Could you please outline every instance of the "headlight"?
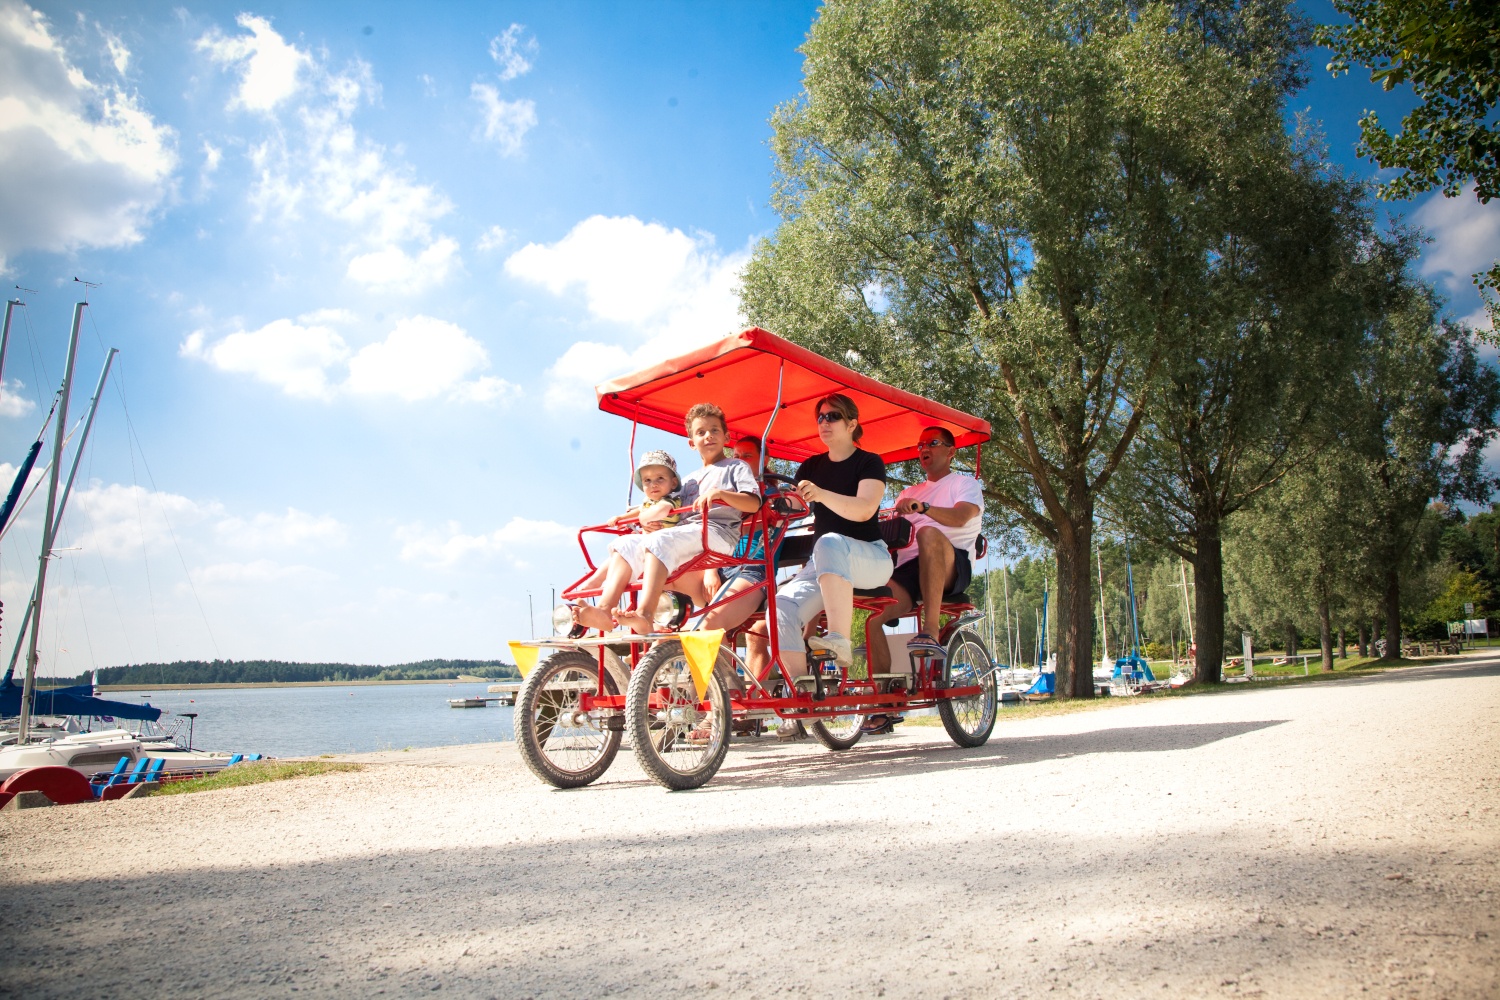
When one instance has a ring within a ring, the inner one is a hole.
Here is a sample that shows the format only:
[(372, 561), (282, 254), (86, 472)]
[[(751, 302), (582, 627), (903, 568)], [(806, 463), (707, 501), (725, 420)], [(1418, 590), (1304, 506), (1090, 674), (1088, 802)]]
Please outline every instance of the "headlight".
[(662, 594), (652, 618), (654, 629), (659, 632), (675, 631), (681, 627), (692, 613), (693, 607), (691, 600), (686, 596), (677, 592), (667, 591)]
[(568, 604), (560, 604), (552, 611), (552, 623), (555, 636), (567, 636), (573, 629), (572, 611)]

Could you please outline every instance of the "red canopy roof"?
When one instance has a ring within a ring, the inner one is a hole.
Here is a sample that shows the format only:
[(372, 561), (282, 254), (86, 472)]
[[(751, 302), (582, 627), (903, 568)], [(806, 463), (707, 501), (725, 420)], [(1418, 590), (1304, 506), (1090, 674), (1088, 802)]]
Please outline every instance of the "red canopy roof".
[(937, 425), (950, 430), (960, 448), (990, 440), (990, 426), (985, 420), (871, 379), (762, 329), (753, 328), (633, 374), (611, 380), (595, 387), (601, 409), (675, 434), (684, 435), (684, 414), (697, 402), (713, 402), (725, 411), (731, 436), (763, 434), (777, 397), (778, 375), (782, 378), (781, 411), (769, 435), (768, 456), (797, 461), (825, 451), (816, 431), (814, 402), (829, 393), (844, 392), (857, 402), (864, 434), (859, 446), (879, 455), (886, 463), (914, 458), (921, 429)]

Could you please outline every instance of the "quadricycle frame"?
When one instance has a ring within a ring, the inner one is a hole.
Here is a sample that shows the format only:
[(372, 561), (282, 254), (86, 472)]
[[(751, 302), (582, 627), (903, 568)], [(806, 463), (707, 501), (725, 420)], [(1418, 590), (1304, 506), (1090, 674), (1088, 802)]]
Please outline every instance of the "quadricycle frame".
[[(766, 473), (762, 506), (742, 519), (739, 546), (727, 556), (710, 549), (708, 517), (701, 517), (702, 551), (671, 574), (662, 600), (651, 610), (652, 634), (597, 633), (574, 626), (564, 607), (556, 617), (558, 636), (510, 644), (526, 676), (515, 702), (515, 733), (523, 758), (537, 776), (562, 789), (589, 784), (609, 769), (627, 733), (641, 766), (653, 779), (672, 790), (699, 787), (719, 771), (734, 733), (759, 733), (770, 718), (802, 723), (830, 750), (848, 750), (859, 741), (866, 716), (936, 708), (950, 737), (961, 746), (981, 746), (991, 734), (998, 706), (997, 667), (976, 625), (984, 617), (963, 593), (944, 595), (939, 651), (912, 648), (901, 671), (870, 675), (868, 668), (839, 667), (828, 654), (809, 649), (807, 674), (794, 675), (783, 662), (776, 612), (777, 571), (806, 559), (812, 539), (806, 532), (810, 511), (787, 477)], [(632, 419), (631, 450), (634, 459), (635, 428), (642, 424), (682, 435), (684, 414), (695, 403), (711, 401), (723, 408), (731, 435), (758, 434), (764, 458), (799, 461), (821, 451), (812, 410), (817, 400), (836, 391), (853, 397), (860, 409), (861, 446), (889, 463), (913, 459), (921, 430), (938, 425), (952, 433), (958, 448), (978, 447), (989, 438), (989, 423), (977, 417), (879, 382), (763, 330), (753, 328), (596, 388), (600, 409)], [(758, 566), (764, 575), (747, 589), (719, 595), (701, 609), (671, 588), (672, 582), (693, 573)], [(577, 534), (587, 571), (560, 595), (567, 603), (599, 597), (600, 588), (588, 585), (597, 567), (586, 542), (635, 531), (633, 517), (584, 528)], [(760, 593), (764, 608), (728, 631), (683, 630), (688, 620)], [(855, 607), (874, 614), (896, 603), (888, 587), (855, 591)], [(770, 668), (758, 677), (738, 651), (741, 640), (768, 648)], [(879, 627), (866, 626), (865, 644), (887, 641)], [(641, 587), (637, 580), (626, 590), (633, 608)]]

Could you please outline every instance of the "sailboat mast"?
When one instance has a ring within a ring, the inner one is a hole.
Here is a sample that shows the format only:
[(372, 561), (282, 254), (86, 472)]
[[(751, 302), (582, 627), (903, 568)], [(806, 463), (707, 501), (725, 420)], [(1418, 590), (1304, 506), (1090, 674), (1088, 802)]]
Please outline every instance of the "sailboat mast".
[[(68, 478), (58, 504), (55, 520), (60, 523), (65, 512), (84, 451), (87, 446), (98, 405), (118, 349), (110, 348), (98, 381), (80, 437)], [(17, 641), (4, 677), (7, 681), (12, 675), (29, 625), (31, 621), (36, 597), (35, 586), (32, 599), (28, 604), (17, 633)]]
[(48, 494), (38, 572), (31, 608), (32, 627), (29, 640), (27, 666), (22, 695), (18, 745), (24, 745), (28, 739), (32, 700), (34, 696), (40, 622), (40, 609), (44, 591), (46, 573), (56, 532), (56, 502), (60, 482), (61, 458), (81, 321), (86, 302), (78, 302), (75, 308), (56, 421), (53, 454), (49, 477)]
[(1109, 661), (1107, 641), (1107, 619), (1105, 606), (1104, 587), (1102, 572), (1102, 542), (1096, 548), (1096, 563), (1098, 568), (1101, 636), (1102, 659), (1106, 670), (1109, 670)]
[(25, 305), (20, 300), (15, 298), (7, 300), (4, 319), (3, 329), (0, 333), (0, 386), (3, 386), (3, 376), (4, 364), (7, 352), (13, 313), (16, 307)]

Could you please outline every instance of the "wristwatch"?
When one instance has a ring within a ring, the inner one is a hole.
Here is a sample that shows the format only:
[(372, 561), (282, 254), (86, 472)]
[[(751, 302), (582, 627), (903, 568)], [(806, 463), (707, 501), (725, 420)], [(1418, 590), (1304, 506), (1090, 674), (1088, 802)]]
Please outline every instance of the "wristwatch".
[(922, 513), (927, 514), (931, 506), (929, 502), (923, 501), (922, 506)]

